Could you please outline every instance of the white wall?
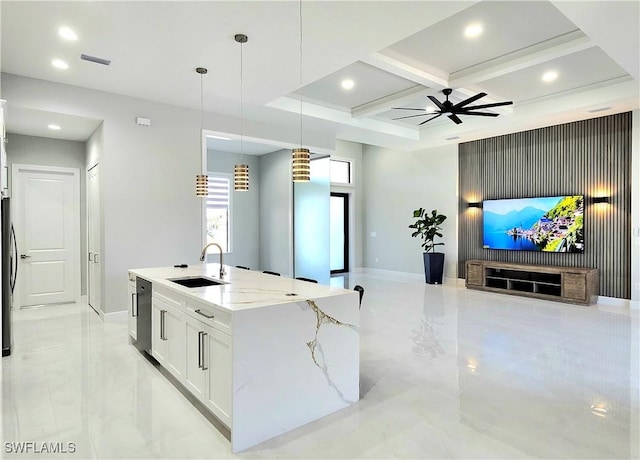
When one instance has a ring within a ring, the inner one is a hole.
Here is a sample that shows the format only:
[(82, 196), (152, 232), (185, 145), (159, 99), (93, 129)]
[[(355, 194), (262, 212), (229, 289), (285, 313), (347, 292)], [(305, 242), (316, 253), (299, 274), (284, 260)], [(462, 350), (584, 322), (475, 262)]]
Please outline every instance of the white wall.
[[(260, 178), (260, 164), (259, 157), (248, 155), (208, 150), (207, 155), (208, 170), (233, 175), (235, 164), (249, 164), (249, 190), (238, 192), (232, 191), (232, 223), (231, 228), (232, 252), (225, 255), (225, 264), (232, 265), (241, 265), (256, 269), (260, 266), (260, 204), (259, 200)], [(214, 251), (212, 261), (218, 261)]]
[(13, 164), (22, 164), (76, 168), (79, 169), (80, 193), (80, 226), (81, 292), (82, 296), (87, 293), (87, 258), (83, 255), (87, 254), (87, 242), (86, 227), (87, 223), (86, 210), (86, 182), (85, 159), (85, 143), (81, 142), (30, 136), (8, 133), (7, 156), (10, 171)]
[[(167, 265), (179, 262), (196, 263), (201, 246), (200, 217), (201, 203), (194, 193), (194, 176), (200, 169), (201, 157), (199, 147), (200, 118), (199, 112), (117, 95), (5, 74), (2, 81), (4, 95), (15, 104), (41, 110), (66, 113), (103, 120), (102, 130), (103, 140), (100, 160), (101, 174), (101, 194), (104, 232), (102, 305), (105, 313), (127, 309), (127, 272), (129, 268)], [(145, 116), (152, 119), (152, 127), (140, 127), (135, 124), (135, 116)]]
[(260, 218), (261, 222), (260, 241), (260, 269), (274, 271), (286, 276), (293, 276), (292, 200), (291, 157), (291, 150), (281, 150), (260, 157)]
[(412, 215), (413, 210), (422, 207), (429, 211), (435, 209), (448, 217), (443, 226), (443, 238), (437, 241), (445, 242), (445, 246), (438, 246), (436, 251), (445, 253), (445, 278), (457, 278), (457, 224), (458, 202), (457, 194), (458, 154), (457, 145), (443, 146), (409, 153), (365, 145), (363, 149), (364, 205), (364, 244), (363, 267), (420, 274), (424, 274), (421, 240), (411, 237), (411, 230), (407, 227), (414, 222)]
[(363, 230), (364, 202), (363, 151), (363, 145), (359, 143), (344, 140), (336, 139), (335, 150), (335, 154), (330, 155), (332, 159), (343, 159), (350, 160), (352, 164), (352, 187), (331, 185), (331, 192), (348, 193), (350, 196), (350, 214), (351, 218), (350, 227), (350, 268), (359, 267), (363, 267), (363, 239), (364, 235)]

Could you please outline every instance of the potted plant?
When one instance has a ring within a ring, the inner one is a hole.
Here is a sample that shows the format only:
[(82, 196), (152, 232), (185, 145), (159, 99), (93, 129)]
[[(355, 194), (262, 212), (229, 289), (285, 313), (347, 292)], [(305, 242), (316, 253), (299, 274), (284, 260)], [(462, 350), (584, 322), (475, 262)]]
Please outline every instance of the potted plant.
[(444, 264), (444, 253), (435, 252), (435, 246), (444, 245), (442, 242), (434, 242), (435, 237), (442, 237), (441, 228), (442, 223), (446, 220), (446, 216), (438, 213), (435, 209), (428, 213), (423, 207), (413, 211), (413, 218), (418, 219), (408, 227), (413, 229), (412, 237), (419, 237), (424, 240), (422, 246), (425, 250), (423, 255), (424, 261), (426, 283), (431, 284), (442, 284)]

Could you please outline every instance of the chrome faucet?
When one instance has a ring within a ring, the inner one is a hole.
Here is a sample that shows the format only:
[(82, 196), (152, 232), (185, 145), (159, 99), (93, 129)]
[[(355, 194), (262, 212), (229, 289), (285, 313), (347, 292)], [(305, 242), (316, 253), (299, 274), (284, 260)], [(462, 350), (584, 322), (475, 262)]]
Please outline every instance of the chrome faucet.
[(222, 247), (217, 243), (214, 242), (207, 244), (202, 250), (199, 261), (204, 262), (206, 257), (207, 249), (211, 246), (215, 246), (219, 249), (220, 261), (220, 278), (222, 279), (225, 273), (223, 263), (223, 252)]

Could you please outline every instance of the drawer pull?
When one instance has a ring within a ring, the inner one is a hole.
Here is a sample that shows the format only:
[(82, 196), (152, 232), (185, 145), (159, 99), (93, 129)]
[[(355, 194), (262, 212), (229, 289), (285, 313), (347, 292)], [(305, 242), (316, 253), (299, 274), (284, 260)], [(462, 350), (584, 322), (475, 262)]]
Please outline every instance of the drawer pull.
[(216, 316), (212, 315), (209, 315), (203, 312), (199, 309), (195, 310), (196, 311), (194, 312), (198, 314), (202, 316), (203, 316), (208, 319), (212, 319)]

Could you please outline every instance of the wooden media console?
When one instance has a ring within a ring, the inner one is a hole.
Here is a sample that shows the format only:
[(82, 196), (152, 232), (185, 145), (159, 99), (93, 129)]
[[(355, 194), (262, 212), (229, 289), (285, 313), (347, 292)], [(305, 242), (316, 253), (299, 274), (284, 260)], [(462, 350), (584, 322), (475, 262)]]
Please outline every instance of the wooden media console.
[(597, 302), (599, 276), (597, 269), (588, 268), (532, 265), (480, 260), (467, 260), (466, 265), (466, 273), (465, 284), (467, 288), (525, 296), (583, 305), (588, 305)]

